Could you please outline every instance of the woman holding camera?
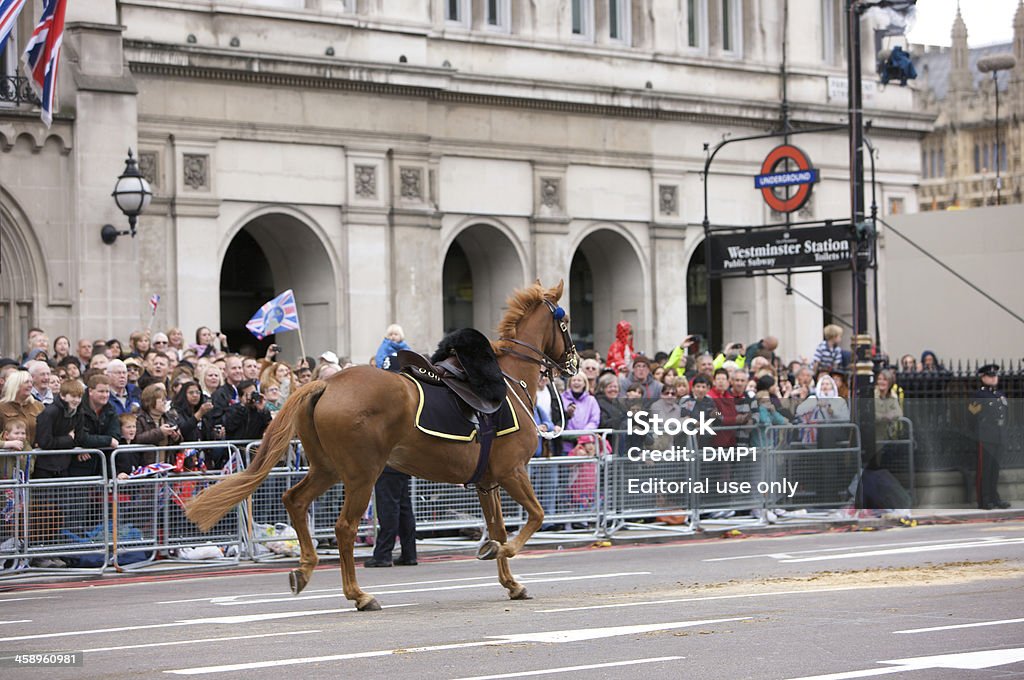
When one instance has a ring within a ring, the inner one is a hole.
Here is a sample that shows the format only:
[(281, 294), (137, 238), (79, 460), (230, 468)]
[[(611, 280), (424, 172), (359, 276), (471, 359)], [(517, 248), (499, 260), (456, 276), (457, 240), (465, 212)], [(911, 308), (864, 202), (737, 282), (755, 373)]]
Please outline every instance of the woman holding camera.
[(170, 403), (167, 399), (166, 389), (162, 383), (152, 383), (143, 390), (141, 398), (141, 404), (142, 408), (137, 420), (137, 433), (134, 443), (153, 446), (164, 446), (176, 444), (182, 440), (175, 414), (170, 411)]

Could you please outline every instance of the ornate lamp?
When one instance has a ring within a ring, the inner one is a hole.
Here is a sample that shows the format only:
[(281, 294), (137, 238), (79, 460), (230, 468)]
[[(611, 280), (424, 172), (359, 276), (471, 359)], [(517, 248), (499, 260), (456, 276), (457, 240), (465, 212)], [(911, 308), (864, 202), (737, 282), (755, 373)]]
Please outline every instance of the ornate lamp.
[(124, 215), (128, 217), (130, 230), (120, 231), (110, 224), (104, 225), (101, 231), (101, 237), (104, 244), (112, 245), (120, 235), (129, 235), (134, 238), (136, 231), (137, 217), (147, 208), (153, 195), (149, 184), (139, 171), (131, 149), (129, 148), (124, 171), (118, 179), (112, 194), (118, 207)]

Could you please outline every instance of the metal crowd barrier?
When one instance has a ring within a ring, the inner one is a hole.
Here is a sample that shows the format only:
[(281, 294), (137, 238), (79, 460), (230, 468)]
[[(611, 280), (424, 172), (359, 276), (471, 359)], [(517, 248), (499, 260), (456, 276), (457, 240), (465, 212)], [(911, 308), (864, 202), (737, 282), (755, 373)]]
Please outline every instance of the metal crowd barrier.
[[(235, 563), (243, 557), (258, 561), (298, 555), (295, 539), (279, 532), (292, 524), (280, 496), (308, 473), (308, 466), (298, 440), (249, 501), (224, 517), (210, 533), (200, 533), (182, 512), (187, 499), (222, 478), (220, 473), (154, 471), (147, 475), (108, 480), (107, 468), (116, 470), (119, 457), (141, 453), (154, 462), (183, 450), (228, 451), (231, 469), (242, 470), (250, 461), (259, 442), (196, 442), (167, 447), (120, 447), (109, 458), (96, 450), (47, 451), (0, 453), (0, 469), (14, 469), (0, 484), (0, 578), (41, 571), (44, 559), (60, 559), (77, 569), (98, 572), (108, 566), (118, 570), (166, 562), (169, 569), (186, 562), (189, 551), (218, 551), (211, 563)], [(636, 460), (638, 450), (655, 448), (651, 440), (610, 430), (564, 432), (566, 440), (583, 434), (596, 435), (595, 455), (533, 458), (527, 467), (545, 514), (545, 528), (584, 523), (587, 530), (604, 537), (644, 519), (644, 528), (691, 533), (716, 515), (751, 511), (750, 517), (728, 517), (729, 523), (764, 522), (768, 512), (804, 509), (831, 511), (851, 504), (861, 468), (860, 432), (853, 422), (761, 426), (718, 426), (715, 437), (680, 436), (656, 440), (657, 445), (690, 449), (690, 460)], [(486, 529), (476, 492), (471, 488), (413, 478), (411, 487), (418, 532)], [(27, 480), (33, 459), (88, 452), (100, 456), (102, 476)], [(323, 552), (333, 546), (335, 523), (345, 495), (340, 482), (310, 505), (310, 530)], [(903, 417), (904, 438), (886, 443), (905, 447), (906, 455), (893, 456), (894, 473), (908, 475), (913, 490), (914, 463), (912, 423)], [(757, 455), (704, 459), (702, 447), (730, 446), (734, 437), (738, 446), (757, 444)], [(505, 525), (515, 527), (526, 523), (526, 513), (506, 495), (501, 494)], [(358, 530), (365, 543), (372, 543), (376, 524), (370, 504)]]
[[(58, 570), (63, 573), (99, 573), (106, 567), (111, 530), (106, 483), (107, 458), (101, 451), (93, 449), (72, 449), (56, 451), (33, 451), (29, 454), (12, 452), (0, 453), (0, 469), (8, 472), (0, 480), (0, 579), (31, 573), (48, 572)], [(99, 457), (100, 476), (31, 480), (31, 472), (36, 461), (49, 457), (87, 454)]]
[[(768, 426), (766, 433), (770, 441), (776, 444), (769, 450), (766, 459), (768, 469), (765, 478), (769, 483), (777, 483), (764, 496), (764, 507), (769, 510), (810, 508), (834, 510), (853, 501), (861, 468), (861, 444), (859, 428), (851, 422)], [(799, 485), (792, 494), (777, 485), (784, 481), (795, 482)], [(806, 436), (813, 431), (814, 437)]]
[[(223, 478), (219, 471), (201, 472), (153, 471), (147, 475), (122, 478), (115, 474), (112, 480), (111, 505), (113, 516), (111, 536), (111, 565), (118, 571), (148, 566), (156, 561), (159, 552), (161, 569), (178, 568), (201, 561), (205, 564), (237, 564), (243, 548), (242, 525), (238, 512), (229, 512), (209, 532), (203, 533), (184, 516), (184, 505), (192, 497)], [(119, 457), (142, 454), (147, 463), (171, 463), (163, 457), (171, 457), (182, 451), (202, 451), (207, 456), (214, 452), (225, 452), (227, 458), (240, 452), (235, 444), (223, 441), (188, 442), (174, 446), (123, 446), (114, 451), (111, 460), (111, 468), (116, 471)]]
[(900, 438), (880, 440), (876, 441), (880, 467), (887, 469), (906, 487), (913, 501), (917, 502), (915, 471), (915, 442), (913, 422), (908, 417), (902, 417), (898, 419)]

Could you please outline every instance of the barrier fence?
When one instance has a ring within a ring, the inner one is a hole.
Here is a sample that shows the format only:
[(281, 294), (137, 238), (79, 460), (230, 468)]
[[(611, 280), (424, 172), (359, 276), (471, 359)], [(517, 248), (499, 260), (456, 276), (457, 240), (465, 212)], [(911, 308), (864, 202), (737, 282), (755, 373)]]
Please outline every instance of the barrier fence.
[[(298, 547), (281, 495), (305, 476), (309, 468), (298, 440), (249, 501), (227, 515), (208, 533), (202, 533), (184, 516), (183, 507), (189, 498), (221, 479), (222, 472), (175, 472), (153, 465), (133, 475), (107, 475), (128, 457), (159, 463), (176, 459), (183, 450), (229, 460), (229, 469), (243, 469), (250, 461), (259, 442), (201, 442), (169, 447), (121, 447), (108, 456), (92, 450), (0, 454), (0, 463), (15, 470), (9, 479), (0, 479), (0, 579), (57, 568), (93, 571), (133, 569), (158, 562), (160, 568), (179, 568), (200, 559), (208, 563), (235, 563), (242, 559), (258, 561), (298, 555)], [(643, 520), (645, 528), (690, 533), (724, 515), (750, 514), (730, 521), (763, 523), (768, 513), (799, 509), (829, 511), (851, 506), (861, 469), (860, 434), (852, 423), (717, 427), (715, 437), (683, 435), (654, 439), (608, 430), (562, 433), (568, 439), (584, 434), (596, 435), (594, 450), (584, 454), (531, 459), (528, 471), (545, 514), (543, 530), (578, 530), (605, 537)], [(475, 489), (412, 478), (411, 488), (418, 533), (487, 530)], [(91, 454), (101, 459), (101, 476), (28, 480), (33, 458)], [(310, 506), (308, 520), (319, 551), (334, 549), (334, 526), (344, 500), (344, 487), (339, 482)], [(902, 438), (886, 442), (895, 472), (913, 487), (914, 459), (912, 426), (907, 420)], [(502, 493), (505, 526), (519, 527), (528, 519), (520, 506)], [(372, 545), (376, 526), (372, 500), (359, 527), (360, 540)]]

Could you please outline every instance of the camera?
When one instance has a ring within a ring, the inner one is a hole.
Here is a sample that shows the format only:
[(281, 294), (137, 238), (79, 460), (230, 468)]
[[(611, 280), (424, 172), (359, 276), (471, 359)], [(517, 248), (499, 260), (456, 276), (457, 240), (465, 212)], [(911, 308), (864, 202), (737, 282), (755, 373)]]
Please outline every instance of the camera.
[(269, 349), (273, 352), (276, 353), (280, 352), (280, 346), (276, 344), (272, 344)]

